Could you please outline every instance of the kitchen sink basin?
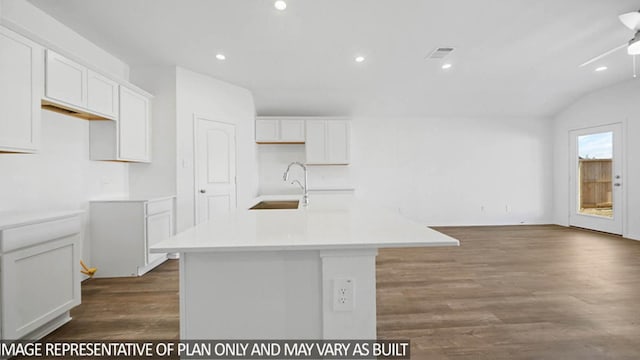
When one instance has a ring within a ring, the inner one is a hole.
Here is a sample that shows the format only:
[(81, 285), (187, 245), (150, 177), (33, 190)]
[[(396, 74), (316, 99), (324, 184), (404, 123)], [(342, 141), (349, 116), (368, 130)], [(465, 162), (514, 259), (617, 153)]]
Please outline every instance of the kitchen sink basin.
[(299, 205), (299, 200), (269, 200), (267, 201), (261, 201), (249, 209), (252, 210), (259, 210), (280, 209), (297, 209)]

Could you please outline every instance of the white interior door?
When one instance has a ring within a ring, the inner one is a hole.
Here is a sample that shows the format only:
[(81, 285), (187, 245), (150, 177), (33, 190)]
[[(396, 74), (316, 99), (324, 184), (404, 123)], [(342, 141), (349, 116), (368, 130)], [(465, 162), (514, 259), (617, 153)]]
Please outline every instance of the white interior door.
[(575, 130), (570, 132), (570, 154), (571, 158), (570, 191), (570, 225), (585, 228), (616, 234), (622, 234), (623, 226), (623, 198), (622, 139), (622, 124), (613, 124), (604, 126)]
[(195, 161), (196, 181), (196, 224), (215, 218), (217, 214), (227, 213), (236, 207), (236, 158), (235, 125), (195, 117), (195, 133), (196, 155)]

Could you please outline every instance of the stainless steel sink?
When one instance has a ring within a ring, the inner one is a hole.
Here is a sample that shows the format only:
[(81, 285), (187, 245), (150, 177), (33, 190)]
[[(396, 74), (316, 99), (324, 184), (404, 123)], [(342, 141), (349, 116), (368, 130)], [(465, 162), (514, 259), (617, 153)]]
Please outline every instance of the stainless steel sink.
[(299, 204), (299, 200), (269, 200), (267, 201), (261, 201), (249, 209), (252, 210), (259, 210), (280, 209), (298, 209)]

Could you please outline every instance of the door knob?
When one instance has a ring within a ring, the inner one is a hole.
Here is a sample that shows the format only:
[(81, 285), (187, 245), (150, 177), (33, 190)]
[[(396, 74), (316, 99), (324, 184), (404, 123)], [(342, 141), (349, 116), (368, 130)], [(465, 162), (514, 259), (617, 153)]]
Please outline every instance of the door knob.
[(204, 194), (205, 192), (206, 194), (206, 190), (204, 189), (200, 189), (199, 192)]
[(619, 187), (621, 186), (621, 183), (614, 183), (614, 186)]

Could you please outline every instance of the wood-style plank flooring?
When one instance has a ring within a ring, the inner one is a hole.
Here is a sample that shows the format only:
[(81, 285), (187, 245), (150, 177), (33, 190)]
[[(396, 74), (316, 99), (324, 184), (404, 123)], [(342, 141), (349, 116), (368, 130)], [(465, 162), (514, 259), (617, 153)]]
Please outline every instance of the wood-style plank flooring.
[(419, 359), (640, 359), (640, 242), (589, 231), (550, 226), (437, 228), (442, 232), (459, 239), (462, 245), (458, 248), (418, 249), (388, 249), (380, 252), (377, 269), (378, 335), (382, 338), (407, 338), (412, 340), (412, 358)]
[(175, 340), (179, 339), (178, 260), (169, 260), (142, 277), (112, 278), (95, 278), (84, 281), (82, 285), (82, 304), (70, 311), (73, 320), (47, 336), (45, 340)]
[[(454, 248), (381, 249), (377, 263), (378, 334), (380, 338), (411, 339), (412, 359), (640, 359), (640, 242), (599, 233), (556, 226), (516, 226), (512, 227), (450, 227), (437, 229), (460, 240), (462, 246)], [(91, 279), (83, 283), (83, 304), (72, 311), (73, 321), (48, 336), (49, 340), (72, 339), (131, 339), (177, 339), (179, 335), (178, 284), (177, 261), (169, 261), (141, 278)]]

